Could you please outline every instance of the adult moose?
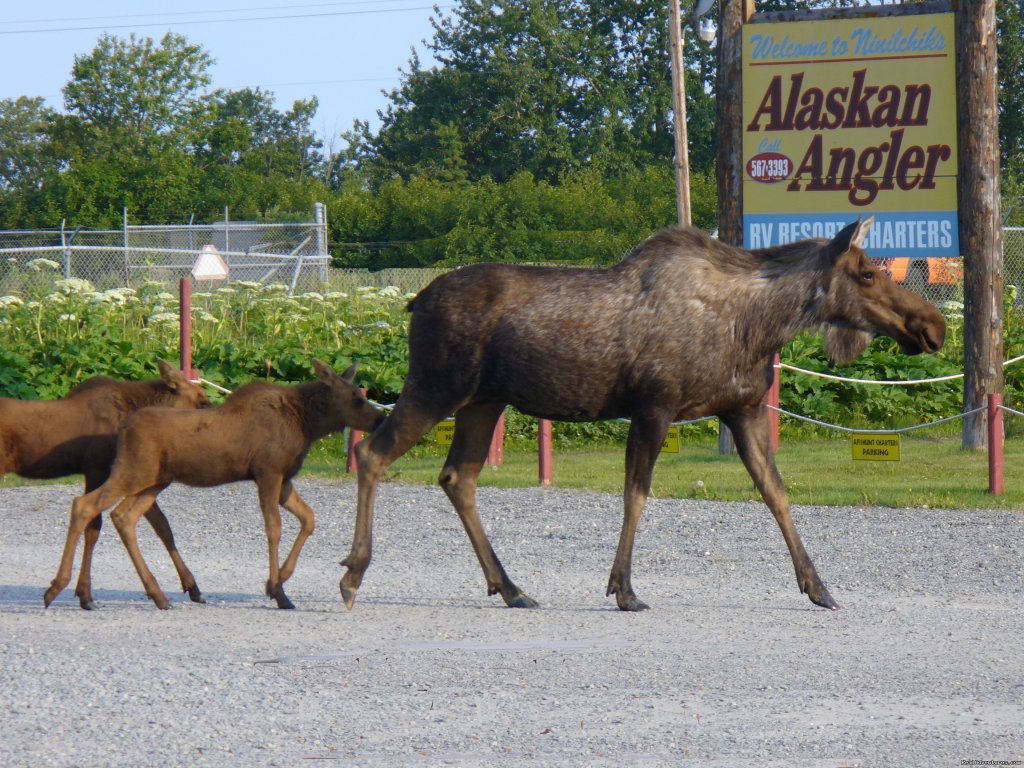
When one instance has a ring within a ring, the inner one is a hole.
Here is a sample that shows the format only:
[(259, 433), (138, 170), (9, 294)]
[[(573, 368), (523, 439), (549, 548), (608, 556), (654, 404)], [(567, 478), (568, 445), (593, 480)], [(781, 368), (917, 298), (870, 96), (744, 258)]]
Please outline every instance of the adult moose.
[(732, 430), (740, 456), (781, 529), (792, 558), (799, 587), (818, 606), (837, 608), (804, 548), (791, 517), (788, 498), (770, 449), (767, 414), (760, 401), (772, 382), (772, 355), (806, 328), (825, 326), (825, 346), (832, 361), (847, 362), (860, 353), (876, 334), (892, 337), (906, 354), (937, 351), (943, 344), (946, 324), (938, 311), (918, 296), (901, 288), (873, 265), (861, 247), (874, 219), (845, 226), (832, 240), (813, 239), (751, 252), (722, 243), (693, 228), (671, 228), (655, 234), (610, 269), (552, 268), (488, 264), (466, 266), (436, 279), (410, 302), (409, 373), (393, 414), (358, 446), (358, 510), (352, 546), (339, 588), (350, 609), (372, 556), (372, 516), (378, 484), (386, 468), (442, 418), (455, 413), (455, 437), (438, 480), (461, 519), (485, 575), (489, 594), (499, 593), (510, 607), (537, 605), (510, 580), (487, 539), (477, 510), (475, 488), (495, 423), (507, 403), (532, 416), (567, 422), (629, 417), (631, 421), (626, 450), (624, 521), (607, 588), (623, 611), (644, 610), (631, 585), (631, 560), (635, 531), (650, 488), (654, 464), (671, 421), (716, 415)]
[[(269, 574), (265, 593), (275, 599), (279, 608), (294, 608), (282, 587), (294, 570), (301, 549), (314, 528), (314, 512), (291, 485), (314, 441), (349, 426), (361, 430), (372, 430), (383, 418), (353, 382), (357, 368), (355, 364), (339, 377), (325, 362), (312, 361), (318, 380), (291, 386), (252, 381), (231, 394), (221, 406), (200, 413), (159, 408), (144, 408), (126, 419), (118, 439), (117, 456), (107, 480), (100, 487), (74, 500), (64, 552), (56, 575), (43, 597), (47, 607), (69, 582), (73, 557), (81, 533), (106, 509), (121, 501), (111, 516), (148, 595), (161, 610), (171, 607), (140, 553), (135, 532), (138, 519), (172, 481), (203, 488), (250, 479), (256, 483), (268, 542)], [(286, 562), (279, 567), (280, 504), (299, 520), (300, 528)]]
[[(57, 400), (41, 401), (0, 398), (0, 477), (9, 472), (31, 479), (51, 479), (76, 474), (84, 474), (86, 493), (103, 484), (115, 459), (118, 428), (128, 415), (141, 408), (151, 406), (191, 409), (207, 407), (211, 404), (200, 386), (190, 381), (169, 363), (159, 360), (160, 378), (146, 381), (122, 381), (100, 376), (88, 379)], [(144, 514), (168, 551), (185, 591), (193, 601), (204, 602), (194, 577), (178, 553), (171, 528), (161, 509), (154, 503)], [(102, 518), (97, 516), (86, 529), (80, 574), (75, 591), (82, 608), (90, 610), (96, 607), (91, 590), (91, 559), (102, 526)]]

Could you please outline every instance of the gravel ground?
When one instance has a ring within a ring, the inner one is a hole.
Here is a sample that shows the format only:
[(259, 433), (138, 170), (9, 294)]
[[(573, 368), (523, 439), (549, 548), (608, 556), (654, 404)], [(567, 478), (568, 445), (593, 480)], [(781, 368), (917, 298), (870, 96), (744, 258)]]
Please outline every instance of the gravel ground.
[[(350, 613), (336, 590), (354, 519), (355, 485), (299, 479), (296, 485), (320, 516), (287, 590), (299, 609), (281, 612), (262, 593), (267, 553), (253, 485), (241, 484), (207, 491), (172, 487), (161, 496), (180, 548), (209, 602), (198, 606), (182, 596), (168, 558), (144, 522), (139, 527), (141, 549), (175, 606), (160, 612), (146, 599), (126, 553), (108, 522), (93, 567), (98, 612), (80, 611), (71, 585), (47, 611), (40, 598), (57, 567), (74, 485), (21, 487), (0, 491), (0, 718), (0, 766), (297, 766), (324, 760), (347, 766), (933, 766), (1021, 764), (1024, 752), (1024, 512), (798, 507), (794, 513), (805, 544), (842, 610), (825, 612), (799, 594), (782, 536), (763, 505), (651, 499), (637, 537), (633, 583), (651, 611), (622, 614), (603, 593), (622, 518), (619, 496), (536, 489), (480, 489), (481, 511), (496, 550), (514, 581), (542, 605), (537, 611), (512, 610), (485, 594), (483, 577), (455, 514), (439, 488), (386, 484), (379, 490), (374, 561)], [(289, 518), (284, 537), (289, 546), (295, 527)]]

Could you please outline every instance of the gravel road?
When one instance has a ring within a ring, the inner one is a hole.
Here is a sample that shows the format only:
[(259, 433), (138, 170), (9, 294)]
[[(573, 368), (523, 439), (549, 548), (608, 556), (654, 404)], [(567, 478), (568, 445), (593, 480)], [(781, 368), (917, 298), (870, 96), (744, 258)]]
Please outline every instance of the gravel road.
[[(32, 486), (0, 490), (0, 723), (0, 766), (303, 766), (325, 761), (344, 766), (942, 766), (1022, 764), (1024, 752), (1024, 512), (798, 507), (793, 513), (808, 550), (842, 610), (816, 609), (798, 590), (782, 536), (764, 505), (651, 499), (637, 536), (633, 584), (652, 610), (624, 615), (603, 594), (622, 518), (619, 496), (539, 489), (480, 489), (481, 512), (496, 550), (515, 582), (542, 605), (537, 611), (512, 610), (485, 594), (483, 577), (457, 518), (439, 488), (383, 484), (377, 506), (375, 557), (351, 613), (338, 596), (339, 560), (348, 552), (355, 507), (355, 485), (298, 478), (297, 487), (318, 513), (318, 526), (287, 589), (298, 610), (282, 611), (263, 595), (267, 552), (253, 485), (204, 490), (171, 487), (161, 497), (183, 555), (208, 599), (206, 606), (189, 603), (162, 548), (143, 521), (139, 545), (174, 607), (160, 612), (146, 599), (126, 553), (109, 523), (97, 549), (93, 587), (100, 611), (80, 611), (71, 585), (47, 611), (40, 596), (56, 570), (75, 485)], [(289, 546), (296, 527), (288, 519), (284, 539)]]

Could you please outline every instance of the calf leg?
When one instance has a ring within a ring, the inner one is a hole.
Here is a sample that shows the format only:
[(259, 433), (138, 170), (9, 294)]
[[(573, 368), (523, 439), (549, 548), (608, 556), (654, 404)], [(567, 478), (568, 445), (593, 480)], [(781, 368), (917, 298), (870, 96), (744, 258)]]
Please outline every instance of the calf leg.
[(500, 404), (473, 404), (457, 411), (455, 431), (447, 459), (439, 477), (439, 483), (451, 501), (471, 542), (486, 579), (488, 595), (499, 593), (509, 607), (527, 608), (536, 607), (537, 603), (517, 587), (509, 578), (491, 546), (480, 519), (476, 502), (477, 479), (484, 464), (496, 423), (504, 407)]
[(86, 526), (83, 538), (83, 551), (81, 560), (79, 577), (76, 586), (75, 593), (79, 600), (81, 609), (93, 610), (98, 607), (93, 598), (91, 590), (91, 568), (92, 556), (102, 528), (102, 515), (96, 515)]
[(351, 609), (372, 555), (372, 528), (377, 487), (388, 466), (405, 453), (438, 422), (451, 412), (444, 406), (427, 407), (418, 405), (414, 393), (403, 391), (392, 413), (374, 432), (364, 438), (355, 448), (358, 461), (358, 482), (357, 515), (350, 554), (340, 564), (348, 569), (339, 584), (341, 594), (347, 608)]
[(281, 520), (279, 506), (282, 495), (282, 479), (280, 475), (269, 475), (256, 478), (259, 495), (260, 508), (263, 516), (268, 546), (269, 574), (266, 586), (266, 594), (275, 599), (279, 608), (286, 609), (294, 609), (294, 605), (284, 593), (279, 566), (279, 548), (281, 533)]
[(109, 514), (129, 554), (147, 594), (161, 611), (170, 608), (170, 603), (146, 563), (138, 546), (137, 537), (137, 523), (139, 518), (150, 509), (159, 493), (165, 488), (167, 484), (151, 487), (139, 493), (128, 496)]
[(759, 404), (721, 417), (733, 433), (739, 455), (780, 528), (791, 556), (800, 590), (815, 604), (834, 610), (839, 607), (819, 577), (813, 564), (803, 545), (791, 515), (789, 500), (771, 450), (769, 424), (766, 410)]
[[(102, 528), (102, 515), (96, 515), (85, 528), (83, 540), (83, 550), (78, 581), (76, 585), (75, 594), (79, 598), (81, 609), (90, 610), (98, 608), (91, 593), (91, 565), (93, 553)], [(99, 473), (87, 471), (85, 475), (85, 489), (87, 493), (101, 486), (109, 474), (105, 469)]]
[[(79, 541), (83, 533), (102, 512), (121, 497), (117, 492), (110, 489), (105, 485), (73, 500), (66, 540), (58, 570), (48, 589), (44, 592), (44, 604), (47, 608), (70, 581), (74, 555)], [(91, 602), (91, 595), (87, 594), (87, 602)], [(86, 578), (87, 588), (90, 580)], [(94, 529), (98, 532), (99, 526)], [(95, 545), (95, 536), (92, 540)]]
[(280, 504), (295, 516), (299, 522), (300, 528), (290, 552), (280, 569), (280, 580), (282, 584), (289, 579), (294, 571), (298, 557), (306, 541), (313, 532), (315, 526), (314, 513), (312, 509), (299, 495), (294, 489), (291, 481), (286, 481), (282, 486), (280, 494)]
[(157, 504), (153, 504), (145, 513), (144, 516), (164, 545), (172, 561), (181, 582), (183, 592), (187, 592), (192, 602), (201, 603), (206, 602), (191, 571), (184, 562), (176, 548), (173, 532), (166, 517)]
[(638, 523), (650, 491), (654, 467), (670, 423), (670, 417), (653, 414), (640, 414), (633, 417), (627, 441), (626, 454), (626, 472), (624, 492), (624, 518), (617, 550), (609, 578), (606, 595), (615, 595), (619, 609), (625, 611), (641, 611), (649, 607), (637, 598), (631, 584), (631, 564), (633, 547)]

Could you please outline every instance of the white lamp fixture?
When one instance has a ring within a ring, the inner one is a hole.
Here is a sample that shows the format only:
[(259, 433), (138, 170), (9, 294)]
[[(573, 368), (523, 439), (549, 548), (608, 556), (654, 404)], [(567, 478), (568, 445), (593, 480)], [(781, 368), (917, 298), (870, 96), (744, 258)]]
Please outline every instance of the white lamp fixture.
[(714, 4), (714, 0), (698, 0), (696, 1), (691, 19), (693, 26), (697, 28), (698, 36), (703, 42), (708, 43), (712, 42), (715, 38), (717, 31), (716, 23), (710, 18), (702, 18), (709, 12)]

